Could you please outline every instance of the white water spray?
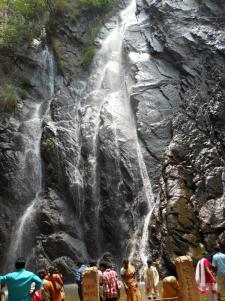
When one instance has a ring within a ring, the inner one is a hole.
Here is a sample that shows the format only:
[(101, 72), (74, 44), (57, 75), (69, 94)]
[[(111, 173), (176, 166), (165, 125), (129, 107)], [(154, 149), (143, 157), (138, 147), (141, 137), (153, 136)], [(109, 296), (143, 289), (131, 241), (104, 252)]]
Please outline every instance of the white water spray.
[[(96, 54), (93, 61), (93, 71), (90, 76), (88, 85), (89, 89), (88, 94), (85, 100), (81, 105), (83, 114), (82, 119), (82, 133), (86, 140), (92, 147), (92, 151), (89, 155), (89, 162), (92, 169), (93, 196), (97, 196), (97, 141), (100, 129), (101, 113), (108, 112), (112, 117), (111, 124), (115, 138), (115, 145), (119, 150), (119, 145), (124, 141), (131, 145), (134, 155), (133, 159), (137, 161), (139, 167), (139, 171), (143, 186), (140, 192), (141, 197), (146, 199), (148, 211), (143, 223), (143, 230), (141, 239), (140, 232), (136, 231), (131, 242), (133, 246), (131, 252), (130, 259), (138, 252), (143, 264), (147, 262), (148, 227), (153, 209), (154, 199), (151, 186), (138, 137), (134, 115), (130, 103), (130, 96), (132, 89), (132, 84), (129, 79), (129, 74), (124, 70), (122, 56), (124, 35), (129, 27), (136, 24), (137, 20), (135, 15), (136, 7), (136, 1), (132, 0), (128, 7), (121, 12), (115, 27), (102, 42), (100, 50)], [(142, 61), (150, 59), (148, 55), (139, 53), (141, 54), (133, 59)], [(99, 204), (96, 204), (96, 211), (99, 207)], [(137, 240), (139, 248), (137, 250)], [(96, 201), (98, 202), (98, 196)]]
[[(40, 148), (42, 133), (42, 123), (44, 118), (49, 118), (45, 115), (49, 114), (49, 109), (51, 100), (54, 93), (54, 62), (53, 55), (46, 45), (41, 54), (39, 63), (41, 67), (41, 72), (39, 73), (40, 79), (43, 83), (43, 87), (46, 87), (44, 95), (45, 101), (41, 103), (31, 103), (30, 116), (27, 120), (23, 120), (23, 136), (26, 143), (26, 147), (24, 161), (24, 170), (29, 172), (29, 166), (33, 168), (32, 175), (33, 175), (28, 181), (33, 184), (32, 189), (34, 197), (25, 209), (15, 226), (11, 238), (8, 254), (8, 261), (12, 262), (14, 261), (16, 257), (25, 256), (27, 243), (26, 238), (28, 235), (28, 241), (30, 240), (29, 233), (29, 225), (31, 225), (33, 221), (35, 213), (35, 208), (40, 198), (43, 188), (43, 176), (42, 169)], [(11, 263), (7, 262), (8, 267)]]

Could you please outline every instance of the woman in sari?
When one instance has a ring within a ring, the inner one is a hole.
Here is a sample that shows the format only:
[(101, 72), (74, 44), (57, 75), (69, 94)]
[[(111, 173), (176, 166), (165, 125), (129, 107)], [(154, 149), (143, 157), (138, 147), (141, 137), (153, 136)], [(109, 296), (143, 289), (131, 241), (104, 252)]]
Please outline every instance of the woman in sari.
[(58, 274), (55, 274), (54, 267), (50, 267), (49, 271), (49, 275), (45, 277), (45, 279), (51, 281), (54, 289), (53, 293), (53, 297), (54, 301), (62, 301), (61, 290), (63, 286), (63, 282), (61, 278)]
[(141, 293), (138, 286), (136, 279), (136, 273), (135, 268), (131, 265), (127, 259), (124, 259), (123, 262), (123, 266), (121, 269), (121, 276), (125, 289), (127, 296), (127, 301), (141, 301)]
[(202, 259), (198, 261), (196, 269), (196, 274), (195, 276), (198, 288), (199, 294), (203, 297), (205, 297), (205, 300), (211, 301), (215, 301), (216, 299), (216, 282), (213, 270), (211, 263), (209, 259), (210, 258), (209, 254), (205, 253), (204, 253)]

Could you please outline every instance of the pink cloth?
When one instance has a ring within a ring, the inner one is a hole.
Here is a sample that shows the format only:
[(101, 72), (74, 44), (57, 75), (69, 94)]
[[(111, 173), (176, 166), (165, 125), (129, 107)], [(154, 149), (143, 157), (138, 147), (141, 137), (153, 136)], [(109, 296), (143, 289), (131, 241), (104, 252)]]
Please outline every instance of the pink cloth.
[[(202, 258), (204, 259), (199, 260), (196, 270), (196, 280), (199, 292), (207, 294), (210, 293), (216, 294), (216, 284), (215, 277), (210, 276), (212, 275), (215, 276), (214, 275), (211, 263), (210, 262), (208, 259)], [(205, 269), (208, 267), (209, 271), (210, 269), (211, 274)]]

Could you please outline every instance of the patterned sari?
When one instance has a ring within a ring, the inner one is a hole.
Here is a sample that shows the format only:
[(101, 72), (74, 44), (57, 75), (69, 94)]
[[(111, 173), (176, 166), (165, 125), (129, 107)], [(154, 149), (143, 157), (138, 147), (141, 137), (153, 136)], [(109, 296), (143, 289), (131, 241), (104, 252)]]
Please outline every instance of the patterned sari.
[(133, 266), (129, 264), (127, 269), (123, 268), (121, 270), (121, 274), (122, 278), (125, 288), (127, 296), (127, 301), (141, 301), (141, 293), (138, 286), (135, 275), (136, 272), (134, 267)]

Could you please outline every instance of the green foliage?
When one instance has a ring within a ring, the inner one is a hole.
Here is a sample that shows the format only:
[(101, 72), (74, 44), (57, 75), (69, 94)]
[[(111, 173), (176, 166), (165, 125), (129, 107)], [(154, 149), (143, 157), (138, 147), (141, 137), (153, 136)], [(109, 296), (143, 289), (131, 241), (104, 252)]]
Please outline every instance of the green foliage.
[(51, 138), (47, 138), (44, 142), (46, 146), (48, 152), (50, 152), (50, 153), (54, 151), (55, 147), (55, 145), (52, 139)]
[(25, 87), (29, 87), (31, 86), (31, 82), (30, 75), (28, 73), (24, 72), (21, 74), (20, 80), (21, 86)]
[(44, 14), (47, 8), (45, 0), (12, 0), (4, 1), (6, 0), (1, 0), (1, 5), (0, 3), (2, 13), (1, 17), (0, 34), (0, 46), (8, 48), (12, 50), (18, 49), (19, 47), (24, 45), (24, 43), (31, 42), (33, 38), (39, 35), (43, 26)]
[(113, 6), (112, 0), (79, 0), (80, 4), (83, 6), (88, 7), (86, 8), (92, 7), (98, 10), (98, 11), (107, 12), (111, 10)]
[(56, 38), (52, 38), (51, 41), (53, 49), (55, 54), (57, 65), (60, 71), (63, 73), (64, 69), (64, 65), (62, 61), (62, 58), (60, 48), (61, 45), (60, 40), (59, 40)]
[(81, 65), (85, 67), (86, 66), (87, 66), (89, 62), (90, 62), (93, 57), (95, 49), (94, 46), (89, 46), (86, 50), (84, 54), (83, 58), (81, 62)]
[(21, 98), (22, 99), (26, 99), (28, 97), (28, 93), (25, 89), (21, 89), (19, 93), (19, 94)]
[(11, 85), (6, 85), (0, 89), (0, 105), (4, 111), (11, 112), (9, 113), (14, 113), (16, 109), (17, 102), (17, 98), (16, 91), (15, 87)]
[(92, 29), (91, 33), (91, 37), (93, 41), (95, 39), (97, 34), (99, 31), (101, 27), (101, 26), (102, 25), (98, 24)]
[(54, 0), (51, 5), (52, 9), (53, 10), (55, 14), (61, 14), (65, 11), (70, 9), (71, 7), (69, 3), (67, 2), (69, 1), (63, 0)]

